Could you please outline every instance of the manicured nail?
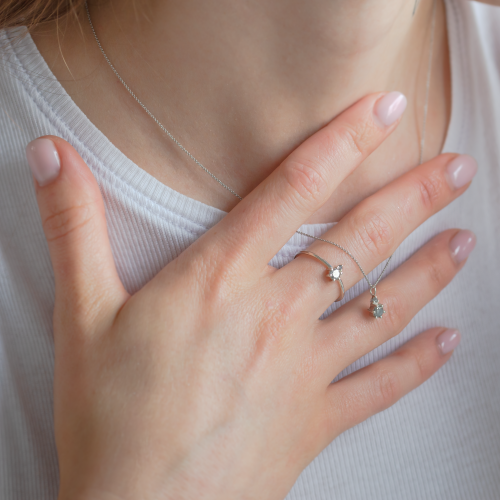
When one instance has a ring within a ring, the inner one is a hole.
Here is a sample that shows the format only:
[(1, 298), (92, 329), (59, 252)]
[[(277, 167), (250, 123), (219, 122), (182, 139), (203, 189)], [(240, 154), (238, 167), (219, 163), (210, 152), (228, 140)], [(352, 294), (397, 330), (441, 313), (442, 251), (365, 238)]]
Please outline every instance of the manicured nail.
[(467, 230), (462, 230), (454, 236), (450, 242), (450, 249), (452, 256), (458, 265), (460, 263), (468, 257), (474, 248), (476, 244), (476, 236), (471, 231)]
[(405, 110), (407, 105), (407, 99), (401, 92), (390, 92), (378, 101), (375, 106), (374, 111), (379, 120), (386, 126), (389, 126), (399, 119)]
[(26, 147), (26, 156), (33, 175), (40, 186), (44, 186), (50, 183), (58, 176), (60, 169), (60, 159), (56, 147), (52, 140), (45, 138), (38, 138), (29, 143)]
[(478, 168), (477, 163), (474, 158), (468, 155), (460, 155), (452, 160), (447, 167), (447, 173), (448, 181), (452, 189), (459, 189), (471, 181), (476, 174)]
[(436, 340), (439, 351), (444, 355), (448, 353), (454, 349), (458, 346), (461, 340), (461, 335), (459, 331), (455, 329), (448, 329), (439, 335)]

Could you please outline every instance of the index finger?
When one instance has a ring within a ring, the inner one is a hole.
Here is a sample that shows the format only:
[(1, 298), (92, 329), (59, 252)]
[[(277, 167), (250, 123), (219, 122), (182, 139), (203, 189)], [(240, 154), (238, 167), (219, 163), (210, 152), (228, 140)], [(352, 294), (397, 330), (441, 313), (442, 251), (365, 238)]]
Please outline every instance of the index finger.
[(246, 268), (264, 268), (303, 223), (325, 203), (340, 184), (369, 154), (375, 150), (396, 127), (406, 107), (406, 97), (398, 92), (372, 94), (363, 98), (309, 138), (290, 154), (275, 171), (242, 200), (217, 226), (217, 231), (212, 231), (213, 235), (223, 232), (226, 250), (232, 257), (241, 258)]

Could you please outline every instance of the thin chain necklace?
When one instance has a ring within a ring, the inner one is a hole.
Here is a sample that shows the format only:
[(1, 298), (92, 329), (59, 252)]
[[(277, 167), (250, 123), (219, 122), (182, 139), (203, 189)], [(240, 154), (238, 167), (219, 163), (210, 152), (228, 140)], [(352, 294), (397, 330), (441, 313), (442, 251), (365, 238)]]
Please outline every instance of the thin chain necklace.
[[(122, 78), (113, 65), (104, 50), (98, 38), (92, 22), (87, 0), (85, 1), (85, 7), (89, 23), (93, 34), (99, 48), (106, 61), (118, 79), (133, 98), (154, 121), (160, 128), (186, 155), (223, 187), (240, 200), (244, 199), (218, 178), (198, 160), (178, 141), (141, 101)], [(370, 310), (375, 318), (380, 318), (384, 312), (383, 305), (379, 303), (376, 293), (376, 288), (387, 268), (393, 256), (389, 257), (382, 271), (374, 284), (371, 283), (359, 262), (349, 250), (334, 242), (299, 231), (295, 232), (299, 234), (334, 245), (348, 255), (358, 266), (368, 284), (371, 295)], [(431, 76), (434, 42), (437, 0), (433, 0), (430, 47), (428, 59), (428, 68), (426, 82), (426, 89), (422, 130), (422, 135), (420, 145), (419, 166), (423, 161), (424, 150), (425, 144), (425, 134), (427, 121)]]

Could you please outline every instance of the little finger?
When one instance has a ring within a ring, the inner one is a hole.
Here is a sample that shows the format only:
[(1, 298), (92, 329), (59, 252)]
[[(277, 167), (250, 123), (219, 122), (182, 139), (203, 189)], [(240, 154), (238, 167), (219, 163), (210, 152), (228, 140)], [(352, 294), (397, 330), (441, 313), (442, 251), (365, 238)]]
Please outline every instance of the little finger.
[(395, 404), (399, 399), (419, 386), (430, 377), (450, 359), (453, 351), (459, 344), (461, 337), (459, 331), (441, 328), (434, 328), (416, 336), (387, 357), (361, 369), (345, 377), (328, 387), (326, 395), (327, 399), (327, 407), (326, 416), (329, 439), (332, 440), (341, 433), (365, 420), (371, 416), (384, 410)]

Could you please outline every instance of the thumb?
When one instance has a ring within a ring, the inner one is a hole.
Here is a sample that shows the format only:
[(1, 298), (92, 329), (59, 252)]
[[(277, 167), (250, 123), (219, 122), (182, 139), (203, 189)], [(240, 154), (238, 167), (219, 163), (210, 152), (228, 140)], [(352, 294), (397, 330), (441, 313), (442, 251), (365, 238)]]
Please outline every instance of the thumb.
[(62, 139), (54, 136), (46, 136), (34, 140), (27, 145), (26, 154), (35, 182), (35, 190), (44, 232), (47, 240), (54, 272), (56, 285), (54, 320), (54, 332), (57, 336), (58, 326), (71, 325), (71, 330), (82, 328), (82, 333), (96, 330), (103, 322), (109, 324), (114, 318), (118, 310), (128, 297), (117, 273), (108, 237), (104, 204), (96, 181), (90, 170), (72, 146)]

